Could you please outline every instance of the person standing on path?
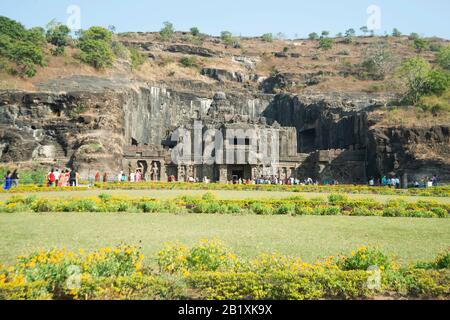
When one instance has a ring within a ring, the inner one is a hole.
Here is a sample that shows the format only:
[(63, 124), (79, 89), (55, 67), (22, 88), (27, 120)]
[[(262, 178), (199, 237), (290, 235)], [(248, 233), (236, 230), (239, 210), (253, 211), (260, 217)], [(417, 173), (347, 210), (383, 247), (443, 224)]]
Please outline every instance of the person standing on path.
[(11, 177), (11, 187), (18, 187), (19, 185), (19, 175), (17, 171), (17, 169), (15, 169), (12, 174)]

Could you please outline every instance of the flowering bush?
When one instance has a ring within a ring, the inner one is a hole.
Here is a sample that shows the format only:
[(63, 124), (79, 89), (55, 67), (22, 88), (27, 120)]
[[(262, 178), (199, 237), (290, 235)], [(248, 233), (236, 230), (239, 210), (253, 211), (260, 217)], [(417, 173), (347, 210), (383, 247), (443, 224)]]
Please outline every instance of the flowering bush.
[[(158, 274), (142, 266), (143, 256), (137, 248), (124, 245), (116, 248), (105, 248), (87, 254), (83, 249), (77, 252), (63, 250), (40, 251), (25, 257), (19, 257), (17, 264), (10, 267), (0, 267), (0, 299), (205, 299), (362, 299), (381, 295), (411, 298), (434, 298), (447, 299), (450, 295), (450, 287), (449, 250), (440, 255), (431, 263), (437, 270), (426, 270), (415, 267), (399, 268), (384, 254), (378, 248), (362, 247), (348, 256), (328, 257), (313, 264), (305, 262), (298, 258), (274, 254), (262, 254), (252, 259), (244, 259), (235, 255), (218, 240), (203, 240), (189, 248), (181, 243), (167, 244), (155, 257), (160, 269)], [(380, 266), (380, 281), (377, 287), (369, 286), (373, 274), (365, 269), (374, 265)]]
[(174, 273), (180, 272), (184, 274), (194, 271), (216, 271), (220, 269), (226, 269), (233, 265), (236, 261), (236, 255), (230, 251), (218, 240), (202, 240), (189, 249), (185, 246), (178, 243), (168, 243), (164, 249), (157, 253), (157, 257), (156, 259), (161, 271), (164, 271)]
[(144, 256), (140, 254), (137, 248), (123, 245), (115, 248), (104, 248), (94, 252), (86, 253), (83, 249), (76, 252), (61, 250), (40, 251), (24, 257), (19, 257), (17, 264), (5, 270), (0, 272), (0, 285), (13, 286), (32, 286), (38, 284), (43, 295), (51, 295), (58, 298), (64, 297), (69, 298), (77, 295), (77, 286), (72, 286), (70, 281), (80, 281), (80, 286), (83, 281), (108, 277), (129, 276), (141, 271)]
[(351, 255), (347, 256), (341, 256), (338, 260), (337, 265), (343, 270), (366, 270), (370, 267), (378, 267), (382, 270), (390, 269), (393, 265), (391, 261), (388, 256), (383, 253), (379, 248), (368, 246), (363, 246), (356, 250), (352, 251)]

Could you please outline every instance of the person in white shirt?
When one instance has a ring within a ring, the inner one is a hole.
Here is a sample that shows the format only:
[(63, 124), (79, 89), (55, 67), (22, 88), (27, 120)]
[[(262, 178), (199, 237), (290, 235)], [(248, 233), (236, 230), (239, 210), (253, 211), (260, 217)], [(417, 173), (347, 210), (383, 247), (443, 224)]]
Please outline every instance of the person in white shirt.
[(55, 180), (55, 186), (57, 187), (59, 185), (60, 175), (59, 169), (56, 169), (53, 174), (54, 174)]

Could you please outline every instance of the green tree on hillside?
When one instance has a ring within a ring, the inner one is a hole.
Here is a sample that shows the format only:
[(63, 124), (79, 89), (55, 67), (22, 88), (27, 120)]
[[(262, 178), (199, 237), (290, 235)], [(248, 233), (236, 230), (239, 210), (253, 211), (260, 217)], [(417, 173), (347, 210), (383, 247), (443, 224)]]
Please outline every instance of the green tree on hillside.
[(414, 39), (413, 44), (414, 48), (419, 52), (421, 52), (429, 48), (428, 42), (424, 39), (419, 37), (419, 38)]
[(427, 78), (431, 70), (431, 67), (427, 61), (420, 57), (415, 57), (403, 61), (399, 69), (399, 75), (405, 82), (407, 89), (404, 100), (406, 103), (416, 104), (422, 95), (427, 85)]
[(405, 60), (399, 68), (399, 75), (405, 82), (407, 88), (404, 101), (415, 105), (424, 96), (429, 96), (433, 95), (437, 97), (441, 96), (445, 92), (449, 90), (450, 86), (450, 73), (444, 70), (432, 69), (429, 63), (424, 59), (420, 57), (416, 57)]
[(368, 77), (374, 80), (384, 80), (386, 75), (390, 73), (394, 68), (396, 63), (390, 46), (388, 42), (381, 43), (375, 43), (370, 46), (365, 53), (361, 67), (362, 66), (364, 70)]
[(45, 39), (42, 28), (33, 28), (28, 30), (21, 24), (13, 20), (6, 17), (0, 16), (0, 55), (8, 61), (7, 65), (3, 64), (2, 68), (6, 68), (6, 71), (23, 76), (33, 77), (36, 73), (36, 66), (44, 66), (44, 49)]
[(56, 23), (54, 20), (47, 25), (46, 39), (48, 43), (52, 44), (57, 48), (51, 52), (55, 55), (60, 55), (64, 53), (65, 48), (68, 44), (69, 40), (69, 35), (71, 31), (67, 26), (60, 23)]
[(444, 69), (450, 71), (450, 46), (444, 46), (446, 47), (441, 48), (437, 56), (437, 63)]
[(331, 49), (333, 44), (333, 40), (329, 38), (321, 38), (319, 44), (319, 48), (323, 50), (327, 50)]
[(79, 40), (79, 47), (81, 50), (80, 59), (84, 62), (92, 66), (97, 69), (103, 69), (111, 66), (114, 60), (114, 55), (112, 49), (112, 32), (102, 27), (94, 26), (87, 30), (81, 32)]
[(141, 52), (134, 48), (130, 48), (130, 51), (129, 49), (130, 54), (132, 69), (139, 69), (141, 65), (143, 65), (147, 59), (144, 53)]

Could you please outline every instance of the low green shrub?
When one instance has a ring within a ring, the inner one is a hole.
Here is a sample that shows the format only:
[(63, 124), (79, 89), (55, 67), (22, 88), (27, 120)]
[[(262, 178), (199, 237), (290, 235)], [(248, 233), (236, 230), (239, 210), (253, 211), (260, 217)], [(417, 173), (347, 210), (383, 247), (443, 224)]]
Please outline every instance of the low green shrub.
[(274, 214), (279, 215), (289, 215), (294, 213), (295, 207), (294, 205), (290, 204), (284, 204), (278, 207), (274, 210)]
[(349, 199), (344, 195), (340, 194), (330, 194), (328, 198), (329, 203), (333, 204), (336, 203), (346, 201)]
[(258, 202), (256, 202), (252, 204), (251, 203), (250, 210), (253, 212), (258, 215), (270, 215), (273, 213), (273, 209), (272, 207), (265, 204)]
[(144, 212), (145, 213), (154, 213), (159, 212), (161, 211), (161, 207), (160, 203), (156, 202), (142, 202), (138, 204), (138, 208)]
[(241, 206), (240, 206), (236, 204), (229, 204), (227, 208), (227, 211), (230, 213), (234, 214), (238, 214), (242, 212), (242, 210)]

